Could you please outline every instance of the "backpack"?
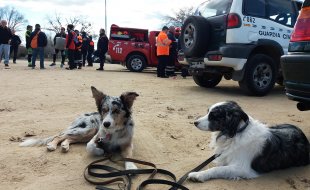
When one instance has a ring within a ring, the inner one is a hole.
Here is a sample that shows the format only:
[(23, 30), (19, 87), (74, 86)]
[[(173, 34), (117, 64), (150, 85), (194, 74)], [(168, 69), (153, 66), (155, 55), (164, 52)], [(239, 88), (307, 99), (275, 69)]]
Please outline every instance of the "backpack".
[(73, 40), (75, 44), (79, 42), (78, 38), (77, 37), (76, 32), (75, 34), (74, 32), (75, 36)]
[(39, 30), (38, 32), (34, 37), (31, 42), (31, 46), (33, 49), (38, 47), (38, 38), (37, 40), (39, 33), (42, 31)]

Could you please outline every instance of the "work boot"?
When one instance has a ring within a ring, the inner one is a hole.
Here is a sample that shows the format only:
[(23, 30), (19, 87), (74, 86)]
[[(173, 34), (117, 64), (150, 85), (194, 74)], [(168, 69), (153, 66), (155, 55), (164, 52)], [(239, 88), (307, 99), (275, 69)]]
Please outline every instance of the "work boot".
[(95, 70), (101, 71), (105, 70), (104, 69), (100, 67), (101, 68), (99, 68)]

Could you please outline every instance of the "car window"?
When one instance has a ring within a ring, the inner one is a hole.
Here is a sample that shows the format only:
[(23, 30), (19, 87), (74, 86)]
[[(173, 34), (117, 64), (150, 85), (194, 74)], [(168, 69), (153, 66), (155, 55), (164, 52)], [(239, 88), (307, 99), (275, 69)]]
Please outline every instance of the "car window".
[(245, 11), (246, 15), (262, 17), (266, 17), (266, 0), (246, 0), (245, 3)]
[(230, 5), (231, 0), (210, 0), (201, 4), (197, 9), (194, 15), (200, 15), (206, 18), (210, 17), (215, 16), (226, 14), (227, 14), (228, 6), (229, 5)]
[(268, 13), (268, 15), (269, 19), (274, 20), (274, 21), (288, 26), (293, 27), (296, 21), (296, 18), (294, 6), (292, 1), (288, 0), (269, 0)]

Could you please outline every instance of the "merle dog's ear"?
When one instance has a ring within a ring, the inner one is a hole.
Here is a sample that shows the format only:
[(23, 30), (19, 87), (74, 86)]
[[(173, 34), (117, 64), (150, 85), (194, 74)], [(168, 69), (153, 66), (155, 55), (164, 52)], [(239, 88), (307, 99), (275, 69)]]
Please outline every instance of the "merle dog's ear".
[(238, 131), (238, 127), (241, 121), (247, 122), (249, 118), (248, 117), (248, 116), (241, 108), (236, 102), (231, 101), (229, 102), (228, 103), (229, 107), (228, 105), (226, 112), (226, 120), (227, 128), (226, 135), (230, 137), (230, 138), (234, 137), (237, 133)]
[(120, 97), (122, 101), (126, 106), (129, 109), (131, 109), (132, 106), (134, 101), (135, 100), (137, 96), (140, 96), (135, 92), (125, 92), (127, 93), (123, 93)]
[(96, 89), (95, 87), (91, 86), (92, 94), (93, 94), (93, 98), (95, 99), (97, 107), (99, 107), (100, 103), (101, 105), (102, 100), (106, 98), (107, 94), (104, 93)]

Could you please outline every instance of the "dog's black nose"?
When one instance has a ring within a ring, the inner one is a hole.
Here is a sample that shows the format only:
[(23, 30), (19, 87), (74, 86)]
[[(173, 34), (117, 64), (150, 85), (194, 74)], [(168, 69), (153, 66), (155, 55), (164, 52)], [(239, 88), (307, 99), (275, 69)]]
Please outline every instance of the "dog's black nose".
[(196, 121), (195, 123), (194, 121), (194, 125), (197, 127), (199, 124), (200, 123)]
[(106, 128), (110, 127), (111, 123), (109, 122), (104, 122), (103, 126), (104, 124), (104, 128), (105, 126)]

